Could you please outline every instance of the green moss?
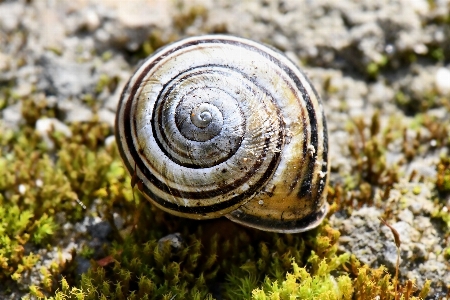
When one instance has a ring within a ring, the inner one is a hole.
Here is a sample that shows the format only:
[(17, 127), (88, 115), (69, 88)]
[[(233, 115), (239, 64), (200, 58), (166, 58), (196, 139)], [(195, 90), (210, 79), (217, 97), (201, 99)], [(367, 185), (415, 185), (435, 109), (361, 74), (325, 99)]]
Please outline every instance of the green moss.
[(106, 62), (112, 59), (110, 58), (113, 58), (113, 52), (108, 50), (108, 51), (103, 52), (101, 55), (102, 60)]
[[(404, 285), (400, 285), (395, 294), (395, 284), (396, 280), (391, 278), (391, 276), (383, 266), (376, 269), (372, 269), (365, 265), (361, 266), (354, 256), (350, 257), (347, 253), (336, 257), (330, 261), (322, 260), (313, 253), (310, 257), (309, 262), (315, 262), (317, 267), (312, 270), (305, 268), (301, 268), (293, 261), (293, 272), (288, 272), (285, 280), (279, 282), (266, 279), (262, 288), (255, 289), (252, 293), (253, 299), (362, 299), (360, 300), (369, 299), (424, 299), (429, 291), (431, 282), (427, 281), (422, 289), (417, 292), (412, 281), (407, 281)], [(351, 260), (351, 267), (356, 278), (352, 278), (349, 273), (339, 271), (343, 265), (349, 262)]]
[(396, 295), (395, 290), (395, 286), (391, 277), (391, 276), (383, 266), (377, 269), (371, 269), (366, 266), (358, 267), (357, 277), (353, 283), (355, 291), (354, 297), (357, 299), (373, 299), (377, 298), (382, 299), (408, 299), (415, 300), (424, 299), (427, 295), (430, 288), (430, 281), (426, 281), (425, 285), (420, 291), (416, 292), (416, 296), (413, 296), (414, 284), (412, 281), (407, 281), (404, 286), (400, 285)]
[(450, 247), (446, 248), (444, 250), (444, 257), (448, 260), (450, 260)]
[[(41, 269), (42, 283), (30, 287), (30, 294), (38, 297), (55, 293), (54, 297), (83, 297), (90, 299), (117, 297), (134, 298), (205, 299), (214, 293), (232, 299), (237, 292), (248, 296), (267, 278), (281, 281), (292, 267), (292, 259), (300, 266), (310, 263), (307, 259), (314, 252), (323, 259), (330, 259), (336, 254), (336, 244), (339, 233), (326, 225), (315, 231), (302, 235), (279, 235), (243, 228), (227, 220), (200, 222), (174, 217), (152, 208), (150, 204), (137, 198), (133, 201), (129, 177), (122, 165), (115, 146), (105, 147), (104, 140), (112, 134), (110, 127), (97, 122), (71, 124), (72, 137), (68, 138), (56, 132), (49, 134), (55, 146), (52, 155), (33, 128), (36, 119), (33, 115), (19, 132), (5, 131), (0, 132), (0, 199), (0, 233), (1, 253), (0, 260), (2, 280), (19, 280), (24, 272), (30, 272), (40, 257), (33, 253), (25, 254), (25, 244), (40, 246), (56, 244), (58, 236), (64, 234), (61, 228), (63, 224), (56, 221), (53, 216), (63, 213), (65, 222), (74, 222), (80, 220), (87, 214), (99, 214), (87, 210), (97, 198), (97, 210), (114, 226), (112, 213), (119, 213), (125, 221), (124, 230), (114, 230), (113, 243), (107, 250), (108, 255), (102, 260), (92, 262), (92, 268), (77, 281), (72, 262), (65, 262)], [(160, 237), (172, 232), (180, 232), (185, 241), (181, 249), (172, 249), (169, 244), (157, 244)], [(92, 255), (90, 249), (84, 248), (79, 254), (86, 256)], [(56, 282), (61, 273), (66, 275), (66, 281)], [(220, 284), (219, 291), (213, 291), (210, 287)], [(42, 112), (51, 112), (46, 107), (42, 106)]]
[[(425, 114), (419, 114), (408, 124), (399, 122), (395, 117), (391, 117), (386, 127), (381, 127), (379, 113), (375, 112), (370, 121), (361, 118), (357, 118), (348, 123), (346, 128), (350, 135), (348, 147), (353, 161), (352, 171), (348, 174), (341, 174), (344, 179), (342, 182), (343, 192), (337, 195), (341, 198), (331, 197), (329, 202), (336, 202), (342, 207), (352, 208), (355, 200), (358, 206), (365, 204), (373, 205), (374, 199), (387, 200), (391, 191), (402, 175), (399, 170), (412, 160), (443, 147), (450, 147), (449, 133), (450, 128), (447, 123)], [(436, 183), (437, 190), (441, 193), (447, 193), (450, 184), (448, 172), (450, 165), (447, 158), (442, 158), (436, 168), (438, 172)], [(388, 164), (386, 160), (387, 149), (393, 145), (398, 148), (399, 143), (402, 156), (394, 163)], [(417, 172), (413, 170), (410, 176), (409, 181), (417, 180)], [(416, 195), (420, 194), (420, 186), (416, 186), (412, 192)], [(427, 133), (424, 137), (421, 133), (425, 128)]]
[(313, 254), (310, 258), (311, 261), (320, 261), (317, 270), (312, 272), (304, 268), (300, 268), (294, 260), (292, 263), (293, 271), (286, 274), (286, 279), (279, 284), (278, 281), (272, 281), (266, 277), (263, 288), (259, 288), (252, 291), (252, 299), (258, 300), (275, 299), (352, 299), (353, 291), (352, 280), (347, 274), (335, 277), (329, 273), (336, 269), (336, 268), (349, 260), (349, 255), (345, 254), (335, 259), (330, 263), (327, 263), (325, 259), (321, 260)]
[[(25, 248), (44, 247), (57, 243), (56, 237), (62, 234), (60, 221), (56, 222), (54, 215), (63, 215), (68, 222), (79, 220), (87, 213), (77, 202), (77, 200), (89, 206), (97, 196), (100, 190), (106, 190), (110, 200), (126, 201), (126, 197), (132, 198), (130, 192), (121, 193), (122, 189), (116, 186), (119, 181), (121, 185), (128, 179), (122, 171), (122, 178), (117, 171), (117, 163), (113, 164), (113, 156), (118, 159), (114, 148), (107, 149), (102, 146), (106, 136), (111, 134), (111, 129), (101, 123), (75, 124), (71, 126), (73, 137), (68, 138), (56, 132), (50, 135), (56, 146), (55, 152), (51, 153), (33, 128), (36, 118), (31, 115), (21, 131), (0, 130), (0, 280), (4, 282), (21, 280), (22, 275), (31, 271), (40, 258), (37, 253), (26, 251)], [(45, 273), (43, 284), (45, 291), (51, 291), (51, 273)], [(42, 112), (51, 112), (42, 106)], [(116, 176), (114, 180), (105, 180), (112, 176)]]
[(92, 258), (95, 253), (95, 250), (91, 248), (84, 244), (79, 254), (81, 256), (88, 259)]
[[(348, 144), (350, 153), (354, 163), (352, 172), (345, 177), (344, 186), (345, 190), (351, 193), (352, 197), (346, 201), (342, 199), (333, 199), (345, 207), (352, 207), (354, 199), (360, 205), (366, 204), (373, 205), (375, 187), (385, 192), (379, 196), (382, 199), (388, 199), (390, 190), (399, 179), (398, 165), (388, 165), (386, 161), (386, 152), (388, 147), (393, 141), (401, 136), (402, 128), (394, 118), (391, 119), (387, 128), (381, 128), (379, 112), (375, 112), (370, 122), (366, 122), (363, 118), (357, 118), (347, 125), (347, 129), (351, 137)], [(339, 195), (344, 196), (344, 194)]]
[(440, 159), (439, 163), (437, 165), (437, 171), (436, 188), (439, 193), (445, 194), (450, 193), (450, 157), (446, 156), (442, 156)]
[(387, 56), (383, 55), (379, 61), (375, 62), (370, 62), (366, 67), (366, 73), (369, 77), (370, 78), (376, 78), (384, 67), (388, 64), (389, 60)]
[(416, 186), (414, 187), (412, 192), (414, 193), (412, 194), (419, 195), (421, 193), (421, 189), (420, 186)]
[(445, 53), (443, 48), (438, 47), (431, 50), (430, 53), (431, 57), (438, 61), (444, 61), (445, 59)]
[(186, 7), (186, 4), (182, 1), (178, 1), (177, 6), (179, 11), (173, 19), (174, 25), (177, 28), (181, 31), (183, 31), (194, 23), (198, 19), (206, 19), (208, 15), (207, 8), (202, 5), (197, 4)]
[(33, 127), (38, 119), (44, 116), (51, 118), (55, 117), (57, 111), (53, 107), (49, 107), (47, 101), (44, 97), (28, 97), (22, 100), (22, 116), (25, 121), (27, 125)]
[(118, 84), (118, 78), (116, 77), (110, 77), (109, 75), (105, 74), (101, 74), (99, 79), (95, 88), (95, 92), (98, 93), (102, 92), (104, 89), (108, 89), (109, 91), (114, 92)]
[[(111, 257), (104, 266), (94, 265), (88, 273), (83, 275), (79, 286), (85, 298), (90, 299), (117, 297), (121, 295), (130, 299), (141, 299), (145, 294), (150, 299), (204, 299), (212, 296), (210, 288), (215, 285), (222, 285), (222, 290), (217, 291), (224, 295), (226, 299), (243, 299), (251, 293), (265, 277), (281, 280), (285, 277), (286, 271), (291, 269), (293, 260), (316, 267), (320, 255), (312, 253), (317, 259), (305, 261), (305, 254), (313, 247), (322, 255), (324, 260), (335, 261), (335, 244), (338, 232), (325, 225), (313, 235), (307, 235), (308, 241), (297, 236), (262, 233), (240, 228), (226, 221), (226, 227), (234, 232), (235, 237), (224, 237), (219, 228), (225, 229), (223, 221), (197, 227), (196, 232), (190, 235), (181, 249), (172, 249), (169, 243), (159, 244), (157, 240), (151, 240), (139, 245), (131, 236), (127, 236), (123, 243), (115, 243), (110, 252)], [(219, 233), (211, 235), (203, 230), (209, 226)], [(315, 243), (313, 236), (319, 236), (322, 241)], [(60, 293), (54, 297), (60, 297), (64, 294)], [(337, 267), (338, 263), (330, 264)], [(269, 247), (273, 252), (269, 253)]]
[[(73, 223), (89, 215), (100, 216), (112, 225), (111, 244), (104, 245), (104, 255), (91, 261), (91, 267), (87, 273), (77, 277), (75, 261), (55, 261), (52, 265), (40, 268), (41, 281), (30, 287), (30, 295), (55, 299), (206, 299), (214, 298), (233, 299), (262, 299), (285, 298), (289, 294), (307, 298), (313, 295), (343, 299), (362, 293), (375, 297), (377, 292), (383, 291), (392, 295), (392, 282), (389, 276), (382, 286), (366, 291), (363, 280), (376, 280), (376, 271), (356, 264), (347, 254), (338, 253), (337, 244), (340, 233), (325, 222), (317, 229), (303, 234), (274, 234), (242, 227), (224, 219), (220, 219), (200, 222), (171, 216), (154, 208), (139, 196), (133, 197), (129, 176), (124, 168), (114, 145), (105, 146), (105, 139), (112, 134), (112, 128), (97, 121), (70, 124), (72, 135), (69, 139), (56, 131), (49, 135), (55, 146), (51, 152), (33, 128), (38, 116), (24, 111), (28, 120), (18, 132), (0, 130), (0, 279), (5, 282), (20, 281), (20, 277), (34, 269), (39, 257), (35, 252), (25, 253), (25, 247), (33, 249), (56, 247), (58, 238), (68, 233), (61, 229), (66, 222)], [(374, 186), (390, 186), (395, 180), (385, 162), (385, 147), (394, 137), (380, 126), (379, 115), (375, 114), (369, 124), (357, 120), (350, 128), (363, 143), (354, 141), (355, 168), (362, 176), (349, 176), (350, 185), (330, 187), (330, 200), (334, 201), (346, 195), (350, 188), (358, 189), (360, 201), (370, 201)], [(183, 240), (181, 248), (173, 248), (168, 242), (162, 243), (158, 239), (178, 231)], [(72, 256), (95, 257), (92, 249), (85, 245), (79, 253), (72, 252)], [(39, 104), (39, 112), (52, 116), (54, 111), (43, 103)], [(113, 214), (120, 215), (124, 222), (123, 227), (115, 228)], [(343, 203), (336, 201), (332, 206), (332, 210), (338, 209)], [(80, 241), (89, 237), (79, 235)], [(62, 221), (54, 216), (64, 216)]]
[(173, 42), (180, 38), (173, 34), (167, 35), (155, 28), (148, 37), (142, 44), (134, 54), (135, 59), (143, 59), (147, 57), (153, 53), (153, 52), (169, 43)]
[(40, 299), (44, 298), (45, 296), (41, 290), (38, 286), (32, 285), (32, 287), (31, 285), (29, 289), (30, 291), (30, 295)]
[(6, 99), (1, 97), (0, 98), (0, 110), (4, 109), (6, 107), (7, 103)]
[[(60, 284), (60, 289), (51, 299), (107, 299), (111, 298), (144, 299), (211, 299), (219, 296), (225, 299), (292, 299), (297, 296), (301, 299), (350, 299), (357, 293), (363, 297), (357, 299), (372, 299), (380, 294), (385, 294), (387, 299), (394, 299), (393, 284), (390, 276), (383, 267), (374, 271), (353, 259), (350, 267), (355, 269), (356, 276), (348, 270), (350, 259), (349, 254), (337, 255), (336, 242), (340, 233), (325, 224), (312, 232), (304, 235), (282, 235), (259, 232), (238, 227), (230, 223), (226, 227), (234, 232), (235, 237), (226, 236), (219, 230), (225, 224), (221, 221), (198, 226), (194, 234), (189, 235), (182, 248), (174, 250), (169, 243), (160, 243), (156, 240), (151, 240), (139, 245), (130, 235), (121, 243), (114, 244), (107, 258), (94, 264), (87, 274), (83, 274), (78, 286), (71, 286), (64, 278)], [(204, 231), (207, 227), (216, 233), (212, 235)]]
[(437, 209), (433, 212), (432, 217), (436, 219), (441, 221), (444, 225), (443, 227), (448, 234), (450, 231), (450, 212), (449, 212), (447, 207), (446, 206), (440, 205), (438, 209)]
[(395, 101), (399, 107), (403, 109), (407, 114), (412, 115), (416, 115), (420, 113), (426, 114), (429, 109), (441, 107), (448, 105), (449, 99), (438, 94), (437, 91), (433, 85), (429, 85), (427, 89), (420, 93), (420, 94), (412, 92), (409, 87), (404, 87), (397, 91), (395, 95)]

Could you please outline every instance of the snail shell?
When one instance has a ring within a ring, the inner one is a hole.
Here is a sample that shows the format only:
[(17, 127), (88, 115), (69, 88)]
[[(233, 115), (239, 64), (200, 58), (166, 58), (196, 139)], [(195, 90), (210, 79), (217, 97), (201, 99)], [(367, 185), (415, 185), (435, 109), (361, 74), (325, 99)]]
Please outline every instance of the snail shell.
[(120, 153), (128, 171), (140, 180), (139, 188), (147, 199), (161, 209), (178, 216), (197, 219), (207, 219), (223, 216), (242, 224), (267, 231), (286, 232), (301, 232), (316, 227), (325, 216), (328, 208), (325, 200), (328, 166), (328, 146), (325, 116), (317, 93), (309, 81), (296, 65), (277, 50), (243, 38), (221, 35), (210, 35), (185, 39), (167, 46), (148, 58), (131, 77), (121, 96), (116, 118), (116, 136)]

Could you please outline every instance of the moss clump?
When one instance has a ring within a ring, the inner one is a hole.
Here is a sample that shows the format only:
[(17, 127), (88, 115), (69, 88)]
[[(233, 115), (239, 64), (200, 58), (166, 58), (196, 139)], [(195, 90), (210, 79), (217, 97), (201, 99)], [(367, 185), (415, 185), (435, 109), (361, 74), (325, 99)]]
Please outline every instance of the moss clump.
[[(422, 139), (418, 143), (426, 143), (432, 149), (442, 147), (448, 147), (450, 150), (450, 127), (448, 122), (443, 122), (435, 117), (433, 117), (426, 115), (418, 115), (417, 119), (418, 123), (428, 130), (429, 136), (421, 138), (420, 136), (417, 137)], [(450, 112), (450, 105), (447, 110)]]
[(371, 62), (366, 65), (366, 75), (371, 79), (377, 78), (381, 71), (387, 66), (389, 62), (389, 58), (385, 55), (384, 55), (380, 57), (379, 61), (373, 61)]
[(179, 11), (173, 18), (174, 26), (182, 32), (187, 28), (192, 25), (195, 21), (199, 19), (203, 21), (208, 17), (208, 12), (207, 8), (203, 6), (198, 4), (190, 5), (186, 5), (186, 3), (182, 1), (177, 1), (176, 5)]
[[(353, 292), (352, 279), (346, 274), (335, 277), (330, 273), (349, 259), (349, 255), (345, 254), (335, 259), (330, 263), (327, 263), (325, 259), (320, 261), (316, 271), (311, 272), (304, 268), (300, 268), (295, 261), (292, 262), (293, 272), (288, 272), (285, 280), (278, 284), (278, 281), (272, 281), (267, 277), (264, 283), (264, 287), (253, 290), (252, 295), (252, 299), (259, 300), (274, 299), (352, 299)], [(310, 258), (310, 262), (319, 261), (318, 257), (313, 254)]]
[[(427, 281), (422, 289), (419, 291), (415, 288), (413, 282), (408, 280), (404, 286), (401, 285), (395, 294), (395, 286), (390, 274), (387, 272), (386, 268), (382, 266), (377, 269), (371, 269), (367, 266), (363, 266), (358, 269), (358, 274), (356, 279), (353, 284), (354, 284), (355, 293), (354, 295), (355, 299), (385, 299), (389, 300), (400, 299), (407, 299), (414, 300), (425, 299), (429, 291), (431, 282)], [(416, 293), (416, 297), (412, 295)]]
[[(104, 298), (199, 299), (222, 296), (227, 299), (251, 298), (252, 290), (259, 287), (263, 280), (283, 280), (287, 271), (292, 271), (292, 260), (302, 267), (312, 264), (307, 260), (313, 253), (322, 259), (331, 260), (336, 255), (338, 232), (325, 224), (315, 231), (301, 235), (278, 235), (245, 228), (223, 219), (199, 222), (175, 217), (154, 209), (148, 202), (137, 197), (133, 202), (129, 177), (122, 165), (114, 145), (105, 146), (106, 137), (112, 135), (111, 128), (95, 121), (70, 125), (71, 137), (52, 131), (49, 136), (54, 145), (51, 151), (34, 129), (35, 118), (31, 118), (18, 132), (0, 131), (0, 166), (0, 199), (4, 213), (8, 212), (2, 232), (3, 250), (1, 275), (4, 280), (17, 281), (24, 272), (36, 272), (34, 266), (40, 257), (35, 253), (25, 254), (25, 248), (52, 247), (58, 244), (58, 238), (69, 233), (62, 230), (63, 224), (80, 221), (87, 215), (99, 215), (110, 222), (114, 233), (102, 260), (84, 246), (78, 255), (95, 258), (89, 271), (77, 279), (73, 261), (61, 261), (53, 265), (40, 268), (41, 282), (30, 286), (30, 295), (38, 297), (71, 298), (100, 299)], [(161, 237), (178, 231), (184, 241), (181, 248), (173, 248), (170, 244), (158, 242)], [(113, 214), (119, 214), (124, 221), (124, 227), (115, 228)], [(87, 238), (80, 234), (78, 240), (83, 240)]]
[[(291, 299), (296, 296), (301, 299), (351, 299), (356, 295), (361, 299), (372, 299), (378, 295), (385, 295), (384, 299), (396, 299), (393, 280), (383, 267), (374, 270), (360, 264), (355, 258), (350, 259), (349, 254), (336, 255), (337, 247), (336, 243), (339, 233), (326, 224), (312, 232), (304, 235), (282, 235), (259, 232), (237, 226), (227, 221), (210, 221), (206, 226), (198, 225), (194, 233), (189, 235), (183, 246), (177, 249), (167, 242), (161, 243), (156, 240), (151, 240), (141, 244), (129, 236), (121, 243), (115, 243), (110, 250), (110, 256), (93, 263), (92, 269), (82, 276), (80, 281), (76, 286), (70, 285), (66, 279), (62, 279), (59, 291), (51, 299), (178, 299)], [(235, 236), (227, 236), (220, 229), (225, 225)], [(408, 291), (399, 290), (398, 295), (413, 294), (413, 289), (409, 287)], [(207, 229), (217, 232), (211, 236)], [(426, 288), (420, 295), (426, 295)], [(191, 231), (189, 224), (185, 230)], [(412, 297), (408, 299), (420, 299)]]
[[(387, 126), (381, 129), (379, 112), (375, 112), (369, 122), (361, 118), (357, 118), (348, 123), (347, 127), (350, 137), (348, 146), (353, 163), (352, 172), (344, 176), (344, 181), (330, 188), (329, 198), (331, 202), (336, 202), (339, 207), (346, 208), (359, 207), (365, 204), (374, 205), (374, 200), (387, 200), (395, 184), (399, 182), (401, 175), (399, 170), (419, 156), (423, 156), (443, 147), (450, 147), (449, 130), (448, 123), (440, 121), (436, 118), (421, 114), (417, 115), (409, 124), (402, 124), (393, 117), (389, 119)], [(446, 191), (447, 175), (449, 167), (444, 158), (438, 165), (438, 176), (436, 185), (439, 192)], [(397, 155), (397, 160), (388, 164), (386, 159), (388, 151)], [(408, 180), (413, 181), (417, 175), (417, 171), (413, 170)], [(419, 186), (412, 192), (420, 194)], [(424, 181), (420, 177), (418, 181)], [(424, 130), (427, 134), (423, 134)]]
[(395, 101), (407, 114), (412, 115), (419, 113), (426, 113), (429, 109), (441, 107), (445, 105), (448, 100), (444, 97), (439, 96), (435, 90), (430, 90), (423, 93), (423, 95), (417, 96), (412, 95), (412, 93), (405, 88), (397, 92), (395, 96)]
[(58, 112), (54, 107), (49, 107), (49, 106), (44, 96), (41, 94), (36, 96), (24, 99), (22, 99), (22, 111), (21, 111), (23, 119), (26, 123), (28, 125), (32, 127), (35, 126), (36, 121), (43, 116), (49, 117), (50, 118), (54, 118)]
[[(248, 299), (252, 297), (283, 297), (291, 293), (304, 295), (307, 286), (311, 295), (327, 295), (337, 299), (356, 294), (365, 287), (357, 284), (360, 266), (356, 267), (346, 254), (337, 254), (337, 243), (340, 233), (325, 223), (315, 230), (303, 234), (287, 235), (269, 233), (242, 227), (224, 219), (199, 222), (169, 215), (154, 208), (138, 196), (133, 200), (129, 176), (122, 165), (114, 144), (105, 145), (106, 138), (112, 135), (112, 129), (106, 125), (95, 121), (70, 125), (71, 138), (54, 131), (49, 136), (54, 145), (51, 151), (34, 129), (35, 118), (31, 117), (18, 132), (0, 130), (0, 207), (1, 225), (0, 238), (1, 246), (0, 276), (3, 282), (14, 282), (30, 272), (40, 273), (41, 280), (28, 288), (31, 296), (53, 299), (177, 299)], [(91, 268), (79, 277), (76, 272), (76, 252), (72, 252), (72, 261), (57, 261), (36, 270), (35, 265), (40, 258), (36, 251), (59, 246), (59, 239), (70, 233), (81, 243), (90, 238), (80, 233), (63, 231), (63, 226), (83, 219), (88, 215), (97, 216), (109, 222), (114, 231), (100, 256), (86, 245), (79, 250), (78, 256), (91, 258)], [(364, 170), (361, 180), (382, 184), (386, 168), (379, 169), (362, 161), (358, 166)], [(383, 141), (376, 115), (370, 127), (371, 134), (378, 144)], [(180, 247), (159, 239), (176, 232), (184, 239)], [(367, 148), (367, 155), (383, 156), (383, 151)], [(392, 295), (392, 282), (388, 281), (383, 287), (388, 295)], [(123, 226), (115, 227), (114, 217), (118, 215), (123, 221)], [(324, 287), (333, 285), (339, 287), (327, 292)], [(372, 271), (366, 267), (368, 281)], [(24, 248), (32, 249), (28, 254)], [(44, 107), (42, 111), (51, 111)]]
[[(188, 224), (184, 230), (187, 239), (179, 249), (173, 248), (170, 243), (162, 243), (155, 239), (148, 240), (142, 244), (137, 242), (133, 234), (120, 243), (114, 243), (109, 252), (110, 256), (105, 260), (96, 262), (87, 274), (83, 274), (80, 282), (75, 289), (64, 280), (61, 284), (60, 291), (52, 299), (62, 299), (75, 291), (85, 299), (114, 298), (143, 299), (201, 299), (221, 296), (227, 299), (248, 299), (263, 280), (283, 280), (287, 271), (291, 270), (293, 261), (301, 265), (324, 271), (323, 266), (317, 261), (321, 260), (330, 262), (329, 273), (344, 263), (346, 255), (336, 258), (336, 244), (338, 232), (326, 225), (312, 233), (304, 236), (271, 234), (242, 228), (228, 221), (220, 220), (197, 225), (194, 233), (186, 235), (192, 229)], [(233, 231), (233, 236), (224, 235), (225, 229)], [(186, 225), (185, 220), (175, 219), (173, 221)], [(212, 231), (218, 232), (211, 235)]]
[(439, 163), (437, 165), (437, 171), (436, 188), (439, 193), (446, 194), (450, 193), (450, 157), (446, 156), (442, 156), (440, 159)]
[(252, 299), (312, 299), (357, 299), (361, 300), (384, 299), (388, 300), (401, 299), (407, 299), (416, 300), (423, 299), (427, 296), (430, 289), (431, 282), (427, 280), (419, 292), (413, 282), (409, 280), (403, 285), (398, 283), (397, 276), (392, 277), (384, 266), (374, 269), (370, 268), (366, 265), (361, 265), (354, 255), (344, 254), (338, 256), (334, 256), (330, 259), (322, 259), (313, 252), (308, 260), (308, 267), (299, 268), (295, 261), (292, 262), (293, 268), (293, 273), (288, 272), (285, 279), (280, 282), (271, 280), (267, 277), (262, 288), (255, 289), (252, 293)]
[[(114, 147), (105, 148), (103, 144), (106, 136), (111, 135), (111, 129), (103, 124), (96, 122), (71, 125), (72, 137), (67, 137), (57, 131), (48, 134), (55, 147), (51, 150), (34, 128), (36, 117), (27, 113), (38, 107), (40, 113), (48, 113), (51, 117), (55, 111), (33, 101), (23, 101), (23, 112), (26, 121), (19, 131), (1, 128), (0, 133), (0, 281), (14, 288), (17, 283), (26, 282), (23, 277), (29, 277), (30, 272), (36, 272), (35, 265), (41, 258), (39, 249), (48, 250), (58, 245), (59, 238), (65, 239), (62, 229), (66, 222), (72, 222), (85, 218), (86, 206), (90, 206), (96, 198), (101, 197), (103, 191), (108, 192), (108, 199), (127, 202), (126, 198), (133, 199), (129, 189), (122, 193), (121, 187), (127, 178), (121, 164), (113, 161), (113, 156), (117, 156)], [(64, 264), (62, 260), (60, 266), (47, 266), (40, 270), (44, 291), (51, 292), (56, 287), (57, 275), (64, 270)]]
[(155, 52), (155, 51), (164, 46), (179, 39), (180, 37), (174, 33), (168, 34), (164, 33), (160, 30), (156, 28), (156, 29), (152, 30), (149, 35), (138, 48), (135, 52), (131, 53), (132, 55), (130, 58), (135, 65), (140, 59), (144, 59)]
[[(401, 136), (401, 129), (396, 123), (394, 119), (390, 120), (389, 130), (381, 130), (379, 112), (375, 112), (369, 124), (362, 118), (358, 118), (348, 124), (348, 130), (351, 136), (349, 143), (349, 151), (353, 159), (354, 164), (352, 173), (347, 176), (344, 185), (344, 190), (337, 195), (342, 198), (335, 198), (339, 206), (351, 208), (356, 204), (359, 207), (365, 204), (374, 205), (375, 193), (383, 191), (378, 198), (387, 199), (394, 184), (399, 181), (399, 177), (398, 166), (394, 164), (388, 165), (386, 161), (386, 155), (387, 149), (393, 140)], [(349, 192), (351, 195), (350, 199), (341, 199)], [(336, 195), (333, 188), (330, 195)], [(340, 188), (339, 186), (334, 188)]]

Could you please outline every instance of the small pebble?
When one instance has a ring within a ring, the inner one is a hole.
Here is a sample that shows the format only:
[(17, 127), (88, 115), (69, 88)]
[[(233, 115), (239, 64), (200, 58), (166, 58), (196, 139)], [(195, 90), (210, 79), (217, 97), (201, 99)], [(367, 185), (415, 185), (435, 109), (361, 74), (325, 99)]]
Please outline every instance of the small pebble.
[(436, 87), (438, 91), (441, 95), (450, 95), (450, 70), (446, 68), (439, 68), (437, 72), (436, 73), (435, 79)]
[(115, 140), (115, 136), (113, 135), (109, 136), (105, 139), (104, 145), (105, 143), (105, 147), (109, 147), (114, 144)]
[(54, 147), (54, 143), (51, 139), (49, 135), (52, 129), (57, 132), (63, 133), (66, 137), (71, 137), (72, 133), (69, 127), (65, 124), (55, 118), (45, 118), (43, 119), (39, 119), (36, 123), (35, 128), (38, 134), (42, 137), (44, 141), (47, 145), (49, 149), (53, 149)]
[(182, 246), (183, 240), (180, 233), (173, 233), (175, 234), (170, 234), (158, 240), (158, 249), (161, 250), (162, 250), (163, 246), (165, 243), (169, 243), (171, 247), (175, 249), (179, 249)]
[(414, 216), (412, 212), (408, 209), (404, 209), (398, 214), (398, 218), (402, 221), (403, 221), (411, 225), (413, 224)]
[(43, 181), (40, 179), (36, 179), (35, 183), (37, 187), (42, 187), (43, 185)]
[(100, 19), (98, 15), (94, 10), (90, 9), (85, 12), (84, 20), (87, 28), (91, 32), (97, 29), (100, 25)]
[(19, 192), (21, 195), (25, 194), (25, 193), (27, 189), (25, 185), (24, 184), (20, 184), (18, 187)]

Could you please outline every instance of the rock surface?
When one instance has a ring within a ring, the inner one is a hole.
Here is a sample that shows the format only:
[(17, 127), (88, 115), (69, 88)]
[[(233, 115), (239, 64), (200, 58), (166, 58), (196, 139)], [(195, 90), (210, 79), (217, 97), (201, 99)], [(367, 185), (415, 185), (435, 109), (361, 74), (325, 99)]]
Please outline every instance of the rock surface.
[[(441, 105), (450, 102), (450, 24), (442, 21), (450, 15), (450, 1), (402, 0), (320, 1), (266, 1), (201, 0), (177, 2), (160, 0), (112, 1), (108, 0), (40, 1), (21, 0), (0, 2), (0, 86), (10, 86), (11, 100), (3, 105), (0, 98), (0, 127), (17, 128), (22, 122), (23, 99), (42, 92), (59, 114), (55, 120), (39, 120), (35, 126), (45, 137), (50, 125), (66, 134), (70, 134), (64, 123), (91, 120), (94, 115), (113, 126), (115, 109), (121, 90), (141, 59), (161, 45), (186, 36), (223, 32), (250, 38), (279, 48), (304, 69), (323, 98), (330, 134), (331, 185), (345, 182), (345, 175), (352, 171), (353, 162), (348, 147), (349, 139), (348, 124), (361, 117), (368, 123), (375, 111), (379, 111), (381, 125), (386, 127), (391, 117), (407, 125), (413, 124), (415, 114), (424, 113), (434, 117), (450, 130), (449, 110)], [(400, 272), (402, 277), (416, 280), (418, 286), (423, 285), (425, 279), (432, 279), (432, 293), (437, 296), (446, 294), (450, 280), (450, 271), (443, 253), (449, 247), (437, 222), (430, 217), (437, 209), (434, 187), (435, 167), (440, 155), (449, 155), (449, 149), (438, 145), (431, 139), (425, 156), (413, 159), (398, 170), (407, 179), (414, 170), (424, 180), (412, 184), (405, 179), (390, 193), (389, 204), (394, 212), (387, 221), (399, 232), (402, 240)], [(340, 249), (354, 254), (363, 262), (375, 267), (383, 264), (393, 271), (398, 253), (391, 232), (378, 221), (387, 208), (365, 206), (353, 210), (350, 215), (338, 213), (332, 216), (330, 222), (341, 231)], [(395, 165), (404, 159), (399, 142), (393, 144), (386, 155), (388, 164)], [(82, 247), (68, 238), (61, 240), (60, 250), (67, 257), (72, 249)], [(86, 219), (99, 229), (97, 239), (103, 240), (111, 228)], [(54, 249), (45, 254), (40, 265), (48, 264), (56, 253)], [(416, 137), (415, 131), (406, 131), (405, 136), (411, 140)], [(421, 137), (432, 136), (430, 130), (422, 129)], [(17, 299), (23, 292), (13, 292), (9, 299)], [(178, 236), (167, 237), (175, 247)], [(80, 273), (87, 268), (85, 261), (80, 263)], [(74, 230), (82, 230), (86, 224), (79, 224)], [(417, 194), (412, 191), (418, 185), (421, 191)], [(434, 109), (420, 110), (425, 104)], [(31, 278), (24, 285), (37, 279)]]

